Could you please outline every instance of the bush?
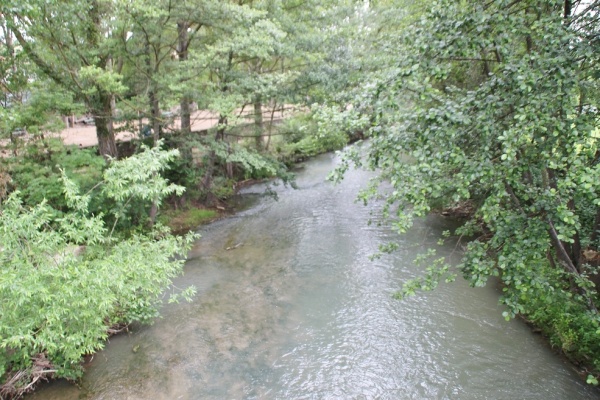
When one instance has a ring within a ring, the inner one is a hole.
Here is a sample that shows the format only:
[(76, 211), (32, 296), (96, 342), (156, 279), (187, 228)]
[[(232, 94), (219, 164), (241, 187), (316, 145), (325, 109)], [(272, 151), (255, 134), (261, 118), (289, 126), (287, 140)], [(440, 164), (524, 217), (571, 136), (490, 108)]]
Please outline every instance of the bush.
[[(168, 229), (159, 226), (144, 234), (131, 232), (126, 239), (114, 237), (100, 216), (89, 216), (89, 195), (79, 195), (77, 185), (63, 173), (64, 199), (68, 210), (55, 220), (55, 211), (44, 201), (32, 207), (26, 207), (15, 191), (0, 206), (0, 303), (2, 307), (0, 318), (0, 397), (17, 395), (31, 387), (36, 380), (50, 376), (75, 378), (81, 374), (80, 361), (83, 356), (101, 349), (112, 328), (136, 322), (148, 323), (155, 317), (165, 290), (170, 287), (172, 278), (181, 272), (186, 251), (194, 238), (193, 234), (178, 239), (170, 235)], [(129, 159), (113, 162), (104, 174), (103, 193), (119, 206), (134, 198), (159, 202), (163, 197), (181, 189), (167, 183), (158, 173), (175, 154), (154, 148)], [(194, 292), (191, 287), (182, 293), (187, 298)], [(141, 164), (146, 169), (138, 171)]]
[[(74, 147), (67, 147), (61, 144), (52, 144), (50, 152), (42, 146), (28, 146), (27, 150), (23, 155), (3, 159), (4, 168), (9, 172), (12, 178), (12, 187), (20, 189), (20, 197), (25, 204), (31, 206), (38, 204), (45, 200), (50, 207), (56, 210), (65, 211), (67, 207), (61, 182), (61, 169), (86, 192), (102, 180), (102, 172), (106, 165), (104, 159), (96, 154), (93, 149), (78, 149)], [(101, 212), (105, 199), (95, 197), (90, 205), (90, 210), (97, 213)]]

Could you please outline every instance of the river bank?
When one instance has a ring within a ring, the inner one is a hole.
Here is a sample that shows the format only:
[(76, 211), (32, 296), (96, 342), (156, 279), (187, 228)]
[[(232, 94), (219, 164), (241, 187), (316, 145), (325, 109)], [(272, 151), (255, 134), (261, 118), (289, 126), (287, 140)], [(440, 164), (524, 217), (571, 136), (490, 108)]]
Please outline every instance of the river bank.
[[(355, 170), (338, 186), (324, 181), (337, 159), (328, 153), (306, 163), (297, 178), (298, 190), (277, 186), (278, 200), (262, 195), (265, 186), (246, 187), (241, 194), (255, 205), (200, 229), (202, 236), (190, 252), (184, 275), (175, 282), (176, 286), (197, 285), (198, 293), (192, 304), (164, 305), (163, 317), (150, 326), (133, 326), (129, 333), (111, 338), (107, 348), (93, 356), (78, 387), (59, 381), (46, 386), (29, 399), (59, 400), (118, 398), (246, 399), (321, 398), (463, 398), (587, 399), (597, 397), (595, 389), (582, 383), (567, 363), (547, 348), (543, 340), (520, 321), (505, 322), (497, 302), (499, 292), (493, 287), (470, 289), (464, 280), (440, 287), (437, 291), (399, 302), (391, 297), (403, 281), (418, 274), (412, 260), (427, 247), (436, 246), (438, 234), (449, 228), (447, 219), (433, 216), (417, 223), (407, 236), (399, 236), (386, 226), (379, 224), (380, 203), (364, 207), (353, 200), (372, 174)], [(371, 261), (380, 244), (395, 240), (402, 245), (398, 252)], [(438, 247), (440, 254), (456, 260), (455, 242)]]

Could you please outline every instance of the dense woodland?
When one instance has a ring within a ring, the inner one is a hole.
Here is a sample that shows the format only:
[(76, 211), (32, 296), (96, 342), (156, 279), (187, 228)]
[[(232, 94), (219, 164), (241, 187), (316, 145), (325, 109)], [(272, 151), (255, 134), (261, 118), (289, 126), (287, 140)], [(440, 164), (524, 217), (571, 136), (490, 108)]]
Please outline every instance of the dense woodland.
[[(0, 164), (0, 397), (12, 398), (32, 389), (39, 381), (59, 376), (75, 380), (82, 374), (81, 358), (102, 348), (107, 337), (135, 322), (151, 322), (163, 302), (192, 298), (194, 287), (175, 289), (170, 280), (180, 272), (193, 235), (174, 236), (166, 224), (182, 217), (190, 228), (227, 206), (227, 201), (243, 183), (261, 180), (294, 184), (289, 168), (297, 160), (345, 147), (343, 161), (331, 177), (338, 181), (354, 164), (377, 171), (379, 178), (360, 195), (365, 202), (384, 198), (384, 215), (401, 233), (409, 229), (412, 220), (432, 212), (459, 215), (465, 223), (447, 236), (459, 237), (465, 251), (461, 264), (450, 267), (432, 251), (419, 260), (426, 263), (426, 274), (398, 289), (399, 299), (462, 275), (474, 286), (483, 286), (491, 279), (502, 284), (506, 319), (521, 317), (543, 333), (551, 345), (576, 363), (589, 384), (598, 384), (600, 373), (600, 159), (600, 0), (383, 1), (259, 0), (95, 0), (89, 1), (5, 0), (0, 5), (0, 137), (4, 152)], [(66, 147), (57, 136), (73, 115), (93, 121), (98, 141), (97, 148)], [(197, 109), (209, 111), (219, 122), (208, 130), (193, 130), (193, 120)], [(118, 145), (114, 137), (121, 131), (136, 133), (132, 141)], [(369, 145), (360, 152), (347, 144), (366, 139)], [(394, 251), (392, 242), (381, 251)]]

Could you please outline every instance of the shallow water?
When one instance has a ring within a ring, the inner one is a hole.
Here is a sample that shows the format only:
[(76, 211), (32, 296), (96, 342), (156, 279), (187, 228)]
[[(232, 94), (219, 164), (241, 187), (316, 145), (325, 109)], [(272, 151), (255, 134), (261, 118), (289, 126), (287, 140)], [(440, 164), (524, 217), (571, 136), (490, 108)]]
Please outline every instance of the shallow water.
[[(354, 202), (357, 191), (367, 183), (370, 174), (353, 170), (339, 186), (324, 181), (335, 162), (334, 155), (324, 155), (307, 163), (298, 178), (298, 191), (278, 186), (279, 201), (256, 195), (263, 189), (252, 187), (246, 197), (256, 199), (254, 207), (206, 227), (190, 255), (184, 275), (176, 283), (180, 288), (192, 284), (200, 289), (193, 303), (164, 306), (162, 317), (153, 326), (135, 327), (131, 333), (112, 338), (104, 351), (97, 353), (89, 364), (81, 388), (60, 381), (46, 386), (30, 399), (545, 399), (598, 399), (598, 391), (584, 384), (565, 361), (551, 351), (542, 340), (519, 321), (504, 322), (496, 288), (472, 289), (462, 281), (440, 286), (437, 290), (401, 302), (391, 298), (403, 281), (419, 273), (412, 260), (428, 246), (436, 246), (437, 236), (452, 223), (437, 216), (418, 222), (409, 234), (399, 237), (388, 228), (377, 224), (378, 204), (365, 207)], [(381, 244), (391, 240), (401, 242), (400, 251), (371, 262), (370, 258)], [(438, 248), (439, 254), (458, 258), (455, 243)]]

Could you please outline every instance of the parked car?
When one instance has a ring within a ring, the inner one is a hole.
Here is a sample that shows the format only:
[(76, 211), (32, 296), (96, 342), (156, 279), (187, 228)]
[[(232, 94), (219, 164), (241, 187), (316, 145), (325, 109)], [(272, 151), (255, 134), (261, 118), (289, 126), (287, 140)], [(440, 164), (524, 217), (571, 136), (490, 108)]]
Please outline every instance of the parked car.
[(76, 125), (77, 124), (90, 125), (95, 125), (95, 121), (93, 117), (85, 116), (83, 117), (75, 120)]

